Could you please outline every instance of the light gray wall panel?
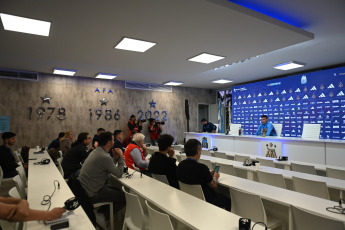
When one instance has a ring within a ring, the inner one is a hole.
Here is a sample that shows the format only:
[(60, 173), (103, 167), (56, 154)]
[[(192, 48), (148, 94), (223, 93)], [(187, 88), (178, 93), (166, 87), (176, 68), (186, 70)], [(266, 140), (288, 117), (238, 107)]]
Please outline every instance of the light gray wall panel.
[[(153, 112), (157, 109), (161, 114), (164, 110), (168, 112), (168, 120), (163, 127), (164, 129), (163, 133), (168, 133), (174, 136), (178, 142), (182, 142), (186, 129), (187, 123), (185, 115), (185, 99), (189, 99), (190, 123), (190, 131), (197, 131), (197, 103), (214, 104), (216, 95), (215, 91), (206, 89), (179, 87), (173, 87), (172, 93), (164, 92), (124, 89), (124, 81), (116, 81), (102, 80), (78, 77), (65, 77), (46, 74), (40, 74), (39, 81), (32, 81), (0, 79), (0, 95), (1, 99), (0, 110), (0, 116), (10, 116), (10, 129), (17, 134), (17, 143), (15, 149), (25, 145), (32, 147), (35, 146), (47, 146), (51, 140), (55, 139), (60, 131), (72, 130), (76, 139), (77, 134), (84, 131), (88, 132), (93, 136), (96, 132), (97, 128), (102, 127), (112, 132), (116, 129), (122, 129), (127, 137), (128, 132), (127, 123), (131, 114), (139, 116), (137, 112), (141, 109), (145, 111), (149, 109)], [(49, 111), (47, 111), (41, 119), (37, 116), (36, 109), (41, 106), (46, 107), (56, 107), (51, 119), (47, 119)], [(112, 109), (112, 116), (119, 108), (121, 118), (117, 121), (113, 120), (107, 121), (104, 118), (106, 108)], [(66, 119), (62, 121), (56, 118), (58, 107), (64, 107), (66, 110)], [(143, 132), (146, 137), (145, 141), (149, 142), (148, 123), (144, 123), (143, 128)], [(43, 103), (40, 97), (47, 95), (52, 97), (51, 104)], [(102, 107), (103, 114), (99, 120), (96, 119), (95, 110)], [(103, 97), (109, 101), (107, 106), (101, 106), (100, 101)], [(33, 107), (32, 120), (29, 120), (29, 107)], [(156, 108), (150, 108), (149, 103), (153, 100), (156, 104)], [(89, 111), (90, 107), (93, 111), (93, 117), (90, 121)], [(113, 90), (114, 94), (108, 94), (109, 89)], [(94, 92), (97, 87), (102, 93)], [(107, 89), (105, 93), (102, 92), (103, 87)]]

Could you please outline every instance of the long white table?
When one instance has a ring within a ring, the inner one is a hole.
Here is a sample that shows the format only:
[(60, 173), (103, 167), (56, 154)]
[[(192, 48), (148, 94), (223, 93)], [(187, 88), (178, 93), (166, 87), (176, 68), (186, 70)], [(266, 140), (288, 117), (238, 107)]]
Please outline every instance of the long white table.
[[(287, 179), (292, 180), (292, 176), (299, 177), (305, 179), (317, 181), (322, 181), (326, 183), (329, 188), (332, 188), (340, 191), (340, 197), (343, 197), (343, 191), (345, 191), (345, 180), (336, 179), (332, 178), (314, 175), (286, 170), (270, 167), (260, 166), (258, 170), (271, 173), (282, 174), (285, 179)], [(243, 162), (234, 161), (220, 158), (202, 155), (201, 159), (209, 160), (214, 163), (219, 163), (232, 165), (237, 169), (245, 170), (247, 173), (247, 179), (252, 180), (254, 179), (254, 175), (257, 171), (256, 167), (254, 166), (243, 166)]]
[[(140, 178), (140, 173), (136, 172), (131, 179), (123, 178), (119, 179), (113, 176), (117, 180), (119, 180), (122, 184), (141, 196), (142, 197), (155, 205), (187, 226), (192, 229), (207, 230), (213, 229), (222, 230), (237, 230), (240, 216), (234, 214), (192, 196), (154, 179), (144, 175)], [(264, 229), (263, 227), (257, 225), (254, 229)], [(129, 169), (130, 173), (134, 171)]]
[(262, 137), (249, 135), (237, 136), (228, 135), (216, 133), (201, 133), (185, 132), (186, 140), (193, 138), (200, 140), (203, 137), (209, 137), (211, 140), (210, 147), (217, 146), (220, 151), (228, 151), (245, 153), (258, 156), (265, 156), (265, 153), (261, 153), (262, 146), (261, 142), (266, 141), (282, 143), (282, 154), (289, 157), (289, 160), (336, 166), (340, 166), (341, 167), (345, 165), (345, 153), (344, 155), (345, 140), (336, 140), (322, 139), (314, 140), (289, 137)]
[(293, 228), (292, 222), (291, 205), (313, 212), (322, 216), (328, 217), (334, 219), (339, 220), (345, 223), (345, 215), (338, 214), (326, 211), (326, 207), (332, 207), (338, 205), (338, 203), (328, 200), (292, 191), (268, 185), (245, 179), (237, 177), (224, 174), (221, 175), (218, 181), (222, 185), (228, 187), (232, 187), (251, 193), (257, 194), (262, 198), (288, 207), (289, 211), (288, 217), (289, 223), (289, 229), (292, 230)]
[[(60, 189), (56, 189), (56, 190), (51, 200), (51, 209), (55, 207), (63, 207), (66, 200), (74, 196), (64, 179), (51, 159), (47, 151), (42, 154), (33, 154), (38, 149), (30, 149), (29, 159), (37, 159), (35, 160), (30, 160), (28, 165), (29, 169), (28, 174), (28, 199), (29, 204), (32, 209), (43, 210), (48, 210), (48, 205), (43, 206), (41, 203), (42, 200), (45, 195), (51, 195), (54, 190), (54, 180), (58, 180), (60, 184)], [(77, 217), (73, 220), (74, 229), (88, 230), (95, 229), (91, 222), (80, 205), (74, 212)], [(42, 221), (29, 221), (27, 225), (27, 230), (35, 230), (50, 229), (50, 226), (45, 225)], [(51, 160), (50, 164), (44, 165), (34, 165), (34, 163), (42, 160), (43, 158), (47, 158)]]

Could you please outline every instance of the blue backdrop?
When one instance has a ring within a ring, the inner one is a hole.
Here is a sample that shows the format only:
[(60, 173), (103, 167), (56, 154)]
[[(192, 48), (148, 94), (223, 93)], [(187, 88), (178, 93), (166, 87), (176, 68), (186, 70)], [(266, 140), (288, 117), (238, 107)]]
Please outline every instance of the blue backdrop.
[(293, 137), (299, 137), (302, 135), (303, 123), (317, 123), (321, 124), (321, 131), (320, 138), (327, 139), (345, 139), (345, 90), (343, 85), (345, 80), (345, 67), (331, 69), (277, 79), (259, 82), (237, 86), (232, 88), (232, 123), (242, 124), (244, 134), (254, 135), (260, 122), (260, 118), (263, 114), (267, 115), (272, 123), (283, 123), (282, 136)]

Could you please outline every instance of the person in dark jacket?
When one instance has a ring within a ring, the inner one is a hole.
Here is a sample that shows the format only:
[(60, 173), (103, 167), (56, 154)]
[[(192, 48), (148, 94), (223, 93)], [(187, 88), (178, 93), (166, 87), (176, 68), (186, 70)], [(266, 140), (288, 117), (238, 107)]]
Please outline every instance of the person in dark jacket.
[(64, 132), (60, 132), (57, 139), (54, 139), (48, 146), (48, 150), (52, 149), (53, 148), (59, 150), (60, 145), (60, 141), (64, 135), (65, 134)]
[(12, 146), (15, 144), (16, 140), (16, 134), (12, 132), (6, 132), (2, 134), (3, 143), (4, 143), (0, 148), (0, 165), (2, 169), (3, 173), (3, 178), (10, 178), (15, 176), (18, 175), (16, 169), (19, 165), (17, 164), (11, 149), (11, 145)]
[(213, 123), (207, 121), (207, 119), (203, 118), (201, 121), (201, 122), (203, 126), (203, 130), (202, 130), (203, 132), (214, 133), (216, 132), (217, 128)]
[(92, 148), (94, 149), (98, 147), (99, 137), (100, 134), (106, 131), (105, 130), (104, 128), (98, 128), (97, 132), (98, 133), (94, 135), (92, 142)]
[(174, 156), (174, 150), (171, 146), (174, 140), (174, 139), (171, 135), (165, 134), (158, 139), (158, 143), (159, 151), (154, 153), (150, 160), (149, 167), (148, 165), (148, 169), (152, 174), (166, 175), (169, 185), (179, 189), (179, 186), (176, 172), (177, 168), (176, 163), (176, 159), (172, 156)]
[(89, 133), (84, 132), (79, 134), (78, 137), (77, 141), (75, 141), (72, 145), (70, 150), (68, 151), (63, 159), (62, 164), (61, 163), (64, 173), (64, 178), (68, 179), (72, 174), (79, 175), (82, 164), (85, 160), (88, 157), (89, 153), (87, 146), (90, 144), (91, 140)]

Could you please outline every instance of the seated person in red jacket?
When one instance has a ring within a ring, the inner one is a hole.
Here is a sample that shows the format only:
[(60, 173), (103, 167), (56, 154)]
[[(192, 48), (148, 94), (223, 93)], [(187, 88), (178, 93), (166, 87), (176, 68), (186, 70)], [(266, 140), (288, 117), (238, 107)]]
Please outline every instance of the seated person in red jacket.
[(174, 140), (174, 139), (171, 135), (165, 134), (158, 139), (158, 141), (159, 151), (154, 153), (150, 160), (149, 166), (148, 168), (150, 172), (150, 173), (162, 175), (166, 175), (168, 181), (170, 185), (178, 189), (179, 189), (179, 186), (176, 173), (177, 166), (176, 165), (176, 159), (173, 157), (175, 152), (173, 148), (171, 146)]
[(146, 175), (151, 176), (151, 175), (147, 169), (149, 164), (149, 161), (144, 158), (147, 156), (146, 147), (144, 144), (144, 140), (145, 136), (141, 133), (136, 133), (133, 137), (133, 139), (131, 143), (126, 147), (124, 155), (126, 166), (132, 169), (139, 169), (142, 173)]
[(0, 146), (0, 165), (2, 169), (3, 173), (3, 178), (10, 178), (15, 176), (18, 175), (16, 169), (19, 165), (17, 164), (11, 148), (15, 143), (16, 141), (16, 134), (12, 132), (6, 132), (2, 134), (3, 144), (4, 145)]

